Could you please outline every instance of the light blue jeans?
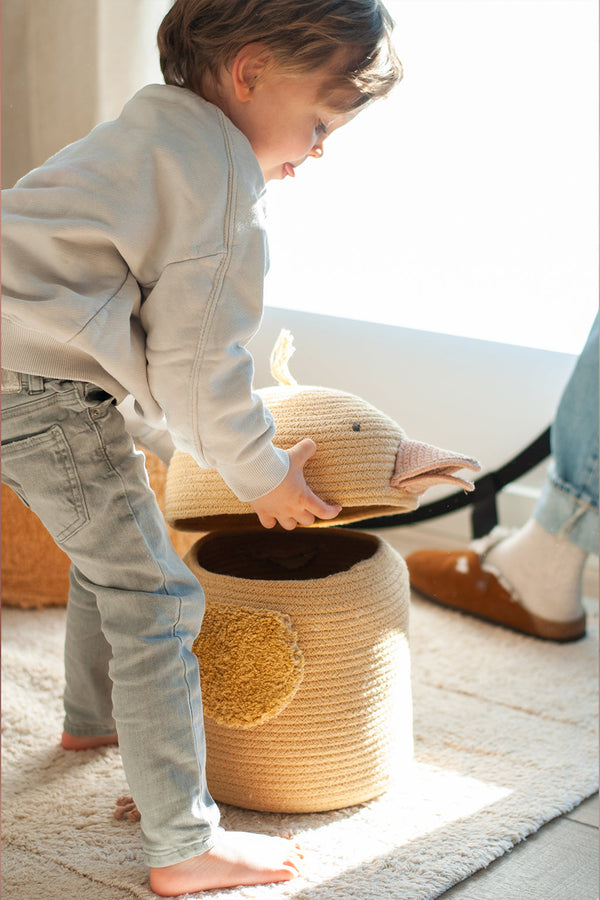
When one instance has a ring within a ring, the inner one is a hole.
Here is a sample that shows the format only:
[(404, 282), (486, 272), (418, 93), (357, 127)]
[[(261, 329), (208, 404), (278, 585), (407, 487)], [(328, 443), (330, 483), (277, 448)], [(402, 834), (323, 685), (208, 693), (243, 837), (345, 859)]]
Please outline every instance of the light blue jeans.
[(597, 316), (587, 341), (561, 398), (551, 432), (552, 458), (545, 483), (533, 516), (548, 533), (563, 536), (586, 552), (597, 554), (599, 541), (598, 496), (599, 431), (598, 424), (599, 393), (598, 388), (599, 369), (598, 322)]
[(220, 814), (207, 789), (205, 777), (205, 745), (199, 671), (191, 646), (200, 629), (204, 607), (203, 589), (171, 545), (164, 520), (146, 474), (143, 455), (136, 450), (111, 397), (92, 385), (3, 372), (2, 413), (2, 478), (39, 517), (71, 561), (65, 649), (65, 732), (77, 736), (113, 734), (116, 726), (126, 778), (141, 815), (142, 839), (146, 860), (149, 866), (165, 866), (199, 854), (211, 847)]

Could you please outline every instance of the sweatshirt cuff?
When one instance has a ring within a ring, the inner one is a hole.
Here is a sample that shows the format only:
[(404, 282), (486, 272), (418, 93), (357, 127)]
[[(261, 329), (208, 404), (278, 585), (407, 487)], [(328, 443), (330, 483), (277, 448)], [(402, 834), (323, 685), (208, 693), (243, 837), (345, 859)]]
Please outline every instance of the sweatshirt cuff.
[(249, 462), (240, 465), (219, 467), (220, 475), (241, 502), (250, 502), (263, 496), (278, 487), (284, 479), (289, 469), (289, 457), (286, 451), (269, 444), (261, 453)]

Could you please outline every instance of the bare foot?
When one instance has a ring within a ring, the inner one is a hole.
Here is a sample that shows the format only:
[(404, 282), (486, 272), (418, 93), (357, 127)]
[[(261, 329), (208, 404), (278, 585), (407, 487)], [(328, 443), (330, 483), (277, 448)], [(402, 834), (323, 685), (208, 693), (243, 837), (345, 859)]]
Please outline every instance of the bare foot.
[(113, 813), (113, 816), (118, 820), (128, 819), (136, 822), (141, 820), (141, 815), (132, 797), (119, 797), (116, 802), (116, 808)]
[(300, 875), (300, 862), (303, 856), (297, 845), (286, 839), (242, 832), (226, 832), (219, 830), (214, 847), (203, 854), (166, 867), (150, 868), (150, 884), (153, 891), (161, 896), (169, 897), (191, 892), (244, 885), (263, 884), (290, 880)]
[(63, 731), (61, 739), (61, 744), (64, 749), (71, 750), (83, 750), (96, 748), (101, 746), (118, 744), (118, 735), (115, 733), (111, 735), (83, 737), (72, 736)]

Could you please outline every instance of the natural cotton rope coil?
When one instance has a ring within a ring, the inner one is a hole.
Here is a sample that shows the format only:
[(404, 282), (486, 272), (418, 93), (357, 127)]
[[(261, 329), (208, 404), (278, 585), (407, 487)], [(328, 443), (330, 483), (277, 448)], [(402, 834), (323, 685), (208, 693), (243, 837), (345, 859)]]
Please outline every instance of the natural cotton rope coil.
[[(246, 808), (276, 812), (305, 812), (341, 808), (371, 799), (385, 790), (393, 774), (403, 775), (412, 757), (412, 716), (408, 630), (409, 585), (405, 562), (387, 543), (372, 535), (345, 530), (317, 531), (302, 528), (290, 533), (247, 530), (215, 533), (198, 540), (185, 559), (205, 590), (208, 610), (213, 603), (241, 609), (272, 610), (289, 616), (304, 663), (304, 673), (295, 693), (282, 711), (262, 724), (245, 729), (217, 723), (206, 709), (207, 780), (214, 799)], [(203, 693), (207, 690), (208, 671), (203, 677)]]
[[(283, 330), (271, 356), (272, 373), (280, 385), (256, 391), (272, 414), (276, 427), (275, 444), (286, 451), (307, 436), (316, 442), (318, 453), (305, 464), (304, 473), (309, 486), (324, 501), (341, 504), (342, 510), (333, 522), (317, 520), (315, 526), (355, 522), (370, 517), (414, 510), (418, 506), (419, 496), (431, 484), (450, 483), (472, 490), (472, 483), (456, 477), (453, 473), (464, 467), (479, 470), (477, 460), (410, 439), (394, 420), (361, 398), (339, 390), (316, 386), (298, 385), (289, 373), (288, 362), (293, 350), (291, 334)], [(190, 455), (176, 450), (169, 465), (165, 502), (165, 516), (170, 525), (178, 530), (200, 531), (249, 525), (258, 521), (251, 505), (240, 501), (223, 480), (216, 469), (201, 469)]]
[[(307, 482), (315, 493), (326, 501), (340, 503), (343, 508), (335, 523), (349, 522), (380, 513), (413, 510), (418, 504), (418, 498), (413, 494), (390, 486), (399, 445), (405, 433), (394, 421), (369, 404), (354, 395), (321, 387), (290, 385), (269, 388), (257, 391), (272, 414), (276, 425), (276, 445), (287, 450), (303, 438), (310, 437), (317, 443), (317, 454), (307, 462), (304, 471)], [(250, 504), (240, 502), (215, 469), (201, 469), (190, 455), (176, 451), (169, 466), (165, 506), (166, 519), (175, 529), (200, 531), (248, 524), (257, 519)]]

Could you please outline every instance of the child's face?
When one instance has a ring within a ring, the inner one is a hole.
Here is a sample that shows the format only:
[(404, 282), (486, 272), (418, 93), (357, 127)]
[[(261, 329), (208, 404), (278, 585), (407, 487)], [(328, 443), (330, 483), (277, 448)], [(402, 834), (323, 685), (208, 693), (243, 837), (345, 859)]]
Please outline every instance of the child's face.
[(333, 110), (322, 96), (322, 89), (329, 74), (323, 72), (307, 75), (292, 75), (283, 73), (273, 65), (262, 71), (256, 80), (247, 75), (247, 94), (237, 91), (230, 108), (226, 110), (236, 125), (248, 138), (257, 157), (266, 181), (292, 176), (295, 168), (308, 158), (321, 156), (326, 137), (351, 119), (355, 113), (342, 113)]

